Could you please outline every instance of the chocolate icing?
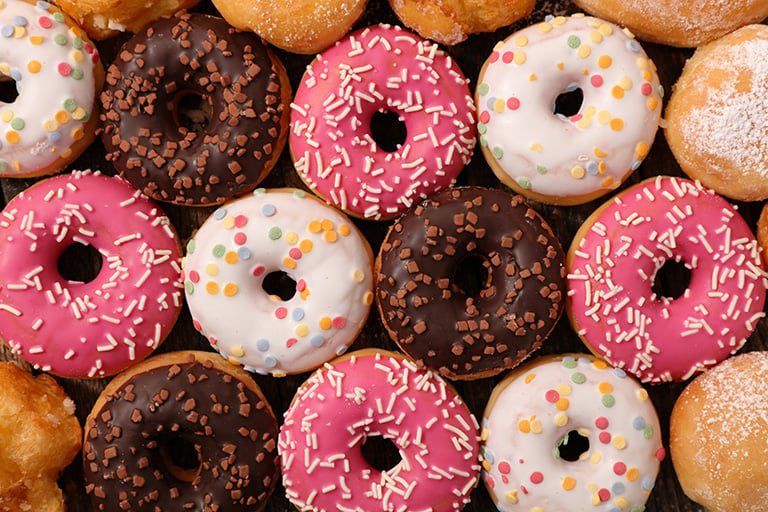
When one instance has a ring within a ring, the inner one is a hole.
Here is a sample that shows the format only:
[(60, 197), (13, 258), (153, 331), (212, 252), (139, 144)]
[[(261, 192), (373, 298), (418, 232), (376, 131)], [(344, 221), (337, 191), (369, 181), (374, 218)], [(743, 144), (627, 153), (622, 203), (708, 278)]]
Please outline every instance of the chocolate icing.
[[(251, 190), (268, 173), (274, 161), (273, 154), (282, 150), (287, 134), (281, 128), (281, 117), (288, 114), (282, 99), (286, 92), (280, 78), (282, 65), (256, 35), (235, 30), (220, 18), (202, 14), (181, 12), (172, 17), (160, 19), (125, 43), (107, 73), (105, 90), (101, 94), (103, 128), (102, 139), (107, 151), (107, 157), (127, 180), (154, 199), (188, 205), (202, 205), (220, 203), (230, 197)], [(179, 93), (190, 92), (208, 100), (212, 109), (211, 118), (203, 132), (196, 132), (178, 124), (174, 112)]]
[[(107, 399), (104, 406), (85, 427), (84, 460), (87, 493), (91, 496), (95, 509), (101, 511), (146, 510), (156, 512), (190, 510), (200, 511), (237, 510), (258, 511), (264, 504), (274, 488), (279, 462), (276, 444), (277, 424), (269, 406), (262, 398), (232, 376), (213, 367), (211, 362), (188, 362), (162, 367), (136, 375)], [(183, 480), (164, 459), (163, 452), (167, 444), (181, 438), (194, 445), (200, 457), (200, 473), (190, 482)]]
[[(417, 206), (399, 218), (389, 230), (378, 257), (377, 304), (388, 332), (401, 349), (418, 362), (454, 379), (470, 379), (493, 374), (516, 365), (541, 345), (562, 314), (565, 285), (564, 253), (560, 244), (542, 217), (527, 204), (522, 196), (513, 196), (505, 192), (477, 187), (463, 187), (447, 190)], [(479, 292), (470, 296), (455, 283), (454, 275), (460, 263), (467, 257), (479, 257), (488, 273), (488, 280)]]

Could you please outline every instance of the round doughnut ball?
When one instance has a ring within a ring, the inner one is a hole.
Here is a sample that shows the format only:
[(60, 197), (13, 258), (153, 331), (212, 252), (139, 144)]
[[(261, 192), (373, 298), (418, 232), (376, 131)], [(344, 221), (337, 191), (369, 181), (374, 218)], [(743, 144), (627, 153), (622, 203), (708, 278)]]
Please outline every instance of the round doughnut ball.
[(768, 198), (768, 25), (749, 25), (699, 48), (687, 62), (680, 77), (674, 87), (665, 114), (665, 134), (668, 144), (681, 168), (687, 175), (723, 195), (737, 200), (756, 201)]
[(81, 155), (93, 141), (99, 121), (97, 97), (103, 86), (104, 72), (98, 51), (82, 29), (56, 7), (44, 1), (20, 0), (8, 0), (0, 4), (0, 79), (14, 81), (18, 95), (12, 102), (0, 102), (0, 178), (36, 177), (59, 172)]
[(522, 197), (499, 190), (476, 187), (459, 187), (449, 189), (418, 205), (402, 216), (390, 227), (376, 260), (377, 280), (376, 302), (385, 328), (400, 348), (420, 365), (428, 367), (451, 379), (468, 380), (490, 376), (515, 366), (541, 346), (564, 311), (565, 275), (564, 254), (560, 244), (545, 221)]
[(153, 0), (149, 2), (141, 0), (57, 0), (56, 3), (70, 16), (77, 21), (92, 38), (102, 40), (112, 37), (124, 32), (138, 32), (153, 21), (165, 15), (170, 15), (184, 9), (193, 8), (200, 0)]
[(390, 5), (402, 23), (418, 33), (423, 37), (447, 45), (454, 45), (466, 40), (469, 35), (486, 32), (492, 32), (526, 17), (532, 12), (536, 0), (471, 0), (467, 1), (457, 0), (390, 0)]
[(354, 341), (366, 322), (373, 299), (373, 255), (366, 239), (345, 215), (304, 191), (291, 189), (257, 190), (254, 194), (227, 203), (213, 213), (189, 241), (184, 266), (186, 298), (195, 325), (222, 354), (256, 372), (279, 376), (311, 370), (346, 350)]
[(547, 17), (545, 21), (518, 31), (496, 45), (480, 72), (475, 100), (478, 108), (480, 144), (484, 157), (498, 178), (506, 185), (529, 198), (546, 203), (568, 205), (585, 203), (616, 189), (642, 162), (651, 147), (659, 124), (662, 92), (654, 64), (632, 36), (615, 25), (595, 18), (575, 15), (570, 17)]
[(768, 436), (768, 403), (764, 394), (768, 383), (768, 352), (748, 352), (728, 359), (699, 376), (686, 387), (677, 400), (671, 413), (670, 428), (670, 453), (678, 481), (686, 495), (712, 512), (762, 512), (768, 500), (768, 475), (765, 470), (765, 461), (768, 456), (765, 440)]
[(250, 191), (268, 174), (278, 160), (287, 138), (291, 90), (284, 67), (274, 53), (255, 34), (237, 31), (220, 18), (197, 13), (180, 12), (173, 16), (158, 20), (126, 42), (108, 70), (105, 89), (101, 94), (103, 130), (101, 137), (107, 151), (106, 157), (128, 181), (154, 199), (189, 206), (210, 206)]
[[(75, 171), (38, 182), (12, 199), (0, 214), (0, 268), (4, 269), (0, 289), (0, 339), (16, 354), (43, 371), (70, 378), (97, 378), (115, 374), (147, 356), (161, 344), (174, 326), (182, 307), (183, 293), (180, 272), (181, 247), (178, 237), (168, 217), (148, 198), (122, 179), (88, 172)], [(81, 269), (87, 266), (88, 248), (93, 254), (93, 277)], [(79, 269), (71, 269), (71, 263), (79, 259)]]
[(278, 426), (272, 410), (258, 386), (248, 373), (212, 352), (181, 351), (163, 354), (143, 361), (114, 378), (99, 396), (86, 421), (83, 448), (83, 459), (87, 493), (95, 510), (102, 512), (118, 512), (144, 509), (150, 503), (153, 510), (246, 510), (256, 512), (262, 510), (275, 487), (279, 469), (277, 446)]
[(517, 368), (496, 385), (486, 407), (481, 424), (483, 481), (499, 511), (537, 510), (606, 511), (642, 511), (655, 482), (661, 462), (665, 456), (657, 413), (644, 388), (622, 370), (615, 369), (591, 356), (574, 354), (541, 357)]
[[(311, 375), (298, 390), (286, 414), (279, 436), (283, 481), (287, 497), (300, 510), (405, 510), (443, 512), (459, 512), (470, 500), (470, 496), (478, 481), (480, 467), (478, 463), (479, 445), (477, 422), (455, 390), (433, 371), (418, 368), (401, 354), (374, 349), (364, 349), (335, 359)], [(398, 448), (400, 459), (392, 468), (379, 471), (364, 454), (363, 447), (372, 436), (388, 440)]]
[[(763, 310), (766, 298), (766, 273), (755, 238), (749, 226), (728, 201), (700, 184), (684, 179), (659, 176), (627, 188), (595, 210), (576, 233), (567, 255), (568, 281), (567, 310), (571, 325), (590, 350), (645, 382), (656, 383), (685, 380), (731, 355), (741, 348), (765, 314)], [(683, 285), (678, 288), (661, 287), (665, 282)], [(675, 278), (660, 278), (666, 274)]]
[(475, 144), (475, 110), (466, 78), (453, 59), (435, 44), (399, 27), (381, 24), (354, 32), (315, 58), (305, 71), (291, 107), (290, 151), (297, 172), (310, 190), (350, 215), (371, 220), (392, 219), (423, 199), (455, 183), (457, 176), (471, 159)]
[(697, 47), (713, 40), (748, 24), (759, 22), (768, 17), (768, 4), (763, 0), (689, 0), (685, 1), (673, 0), (574, 0), (575, 4), (591, 14), (626, 27), (643, 40), (679, 47)]
[(283, 0), (278, 2), (270, 0), (242, 0), (235, 2), (228, 0), (213, 0), (213, 4), (228, 22), (239, 29), (253, 31), (274, 46), (293, 53), (312, 55), (324, 50), (343, 37), (363, 14), (368, 0)]
[(763, 207), (758, 220), (756, 235), (764, 264), (768, 267), (768, 202)]

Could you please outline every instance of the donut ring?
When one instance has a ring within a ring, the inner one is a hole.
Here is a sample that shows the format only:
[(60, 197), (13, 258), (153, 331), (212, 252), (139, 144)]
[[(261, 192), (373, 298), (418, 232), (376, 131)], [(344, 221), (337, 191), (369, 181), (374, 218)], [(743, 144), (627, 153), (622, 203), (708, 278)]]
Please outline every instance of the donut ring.
[[(107, 150), (107, 157), (124, 177), (149, 196), (157, 200), (192, 206), (212, 205), (252, 190), (270, 171), (278, 159), (287, 138), (288, 112), (291, 90), (283, 64), (255, 34), (236, 31), (221, 18), (182, 11), (173, 16), (160, 19), (126, 42), (107, 73), (107, 86), (101, 95), (103, 128), (102, 140)], [(181, 121), (183, 100), (196, 97), (202, 101), (200, 112), (210, 108), (210, 119), (205, 126), (188, 128)]]
[[(468, 501), (479, 477), (477, 422), (454, 389), (432, 371), (417, 368), (400, 354), (372, 349), (364, 349), (338, 358), (315, 372), (299, 389), (286, 413), (279, 437), (283, 482), (288, 499), (301, 510), (428, 510), (443, 512), (460, 510)], [(402, 456), (400, 462), (389, 470), (379, 472), (366, 460), (360, 448), (372, 435), (393, 441)]]
[[(575, 15), (552, 17), (515, 33), (497, 45), (481, 70), (476, 91), (476, 102), (479, 114), (480, 147), (486, 160), (498, 178), (506, 185), (529, 198), (551, 204), (572, 205), (585, 203), (616, 189), (642, 162), (652, 145), (661, 114), (661, 89), (655, 66), (632, 36), (617, 26), (595, 18)], [(561, 113), (556, 103), (560, 95), (581, 91), (583, 98), (576, 113)]]
[[(43, 371), (70, 378), (95, 378), (114, 374), (150, 354), (169, 334), (179, 314), (183, 300), (180, 276), (180, 243), (169, 220), (154, 203), (121, 179), (76, 171), (39, 182), (12, 199), (0, 214), (0, 264), (5, 276), (0, 284), (0, 336), (13, 352)], [(73, 244), (89, 245), (100, 253), (103, 262), (97, 275), (90, 283), (65, 280), (57, 269), (58, 258)]]
[[(603, 361), (587, 355), (569, 354), (543, 357), (515, 369), (494, 388), (483, 416), (481, 433), (484, 483), (499, 511), (536, 510), (643, 510), (665, 455), (657, 413), (645, 390), (622, 370), (612, 368)], [(569, 446), (577, 435), (587, 439), (587, 449), (578, 455)]]
[[(346, 350), (363, 327), (373, 301), (372, 251), (364, 237), (346, 216), (303, 191), (292, 189), (258, 190), (254, 194), (225, 204), (206, 220), (188, 244), (184, 267), (186, 297), (195, 326), (222, 354), (256, 372), (279, 376), (311, 370)], [(285, 297), (272, 288), (273, 278), (282, 274), (289, 276), (290, 289)]]
[(0, 76), (15, 81), (19, 96), (11, 103), (0, 102), (0, 177), (32, 177), (52, 174), (61, 170), (77, 158), (93, 142), (98, 121), (96, 97), (103, 85), (104, 73), (97, 49), (78, 26), (58, 8), (44, 1), (6, 0), (0, 6)]
[[(502, 191), (477, 187), (460, 187), (444, 191), (399, 218), (390, 229), (381, 247), (376, 263), (377, 275), (377, 305), (387, 331), (400, 348), (421, 365), (427, 366), (452, 379), (474, 379), (492, 375), (516, 365), (539, 347), (555, 325), (564, 310), (565, 275), (564, 252), (547, 223), (522, 198)], [(463, 260), (479, 257), (487, 274), (482, 289), (475, 293), (468, 293), (457, 284), (456, 278)]]
[[(83, 456), (86, 490), (96, 510), (110, 512), (151, 508), (155, 510), (261, 510), (275, 487), (279, 468), (276, 440), (278, 432), (275, 416), (260, 389), (247, 372), (229, 363), (213, 352), (181, 351), (155, 356), (134, 366), (111, 381), (98, 398), (86, 421)], [(192, 465), (178, 462), (173, 449), (181, 440), (197, 458)]]
[[(766, 294), (766, 275), (754, 234), (733, 206), (715, 193), (689, 180), (659, 176), (642, 182), (623, 191), (595, 211), (576, 233), (568, 253), (568, 315), (574, 329), (592, 351), (614, 365), (635, 374), (641, 381), (654, 383), (685, 380), (738, 351), (762, 317)], [(657, 295), (653, 288), (657, 274), (668, 260), (682, 264), (691, 272), (689, 287), (676, 299)]]
[[(455, 63), (436, 45), (398, 27), (378, 25), (354, 32), (318, 56), (308, 67), (297, 90), (291, 113), (290, 150), (297, 172), (312, 191), (352, 216), (374, 220), (392, 219), (426, 197), (453, 184), (457, 176), (471, 158), (475, 143), (474, 105), (467, 85), (468, 81)], [(378, 145), (371, 133), (372, 117), (379, 112), (395, 112), (407, 130), (404, 142), (391, 153)]]

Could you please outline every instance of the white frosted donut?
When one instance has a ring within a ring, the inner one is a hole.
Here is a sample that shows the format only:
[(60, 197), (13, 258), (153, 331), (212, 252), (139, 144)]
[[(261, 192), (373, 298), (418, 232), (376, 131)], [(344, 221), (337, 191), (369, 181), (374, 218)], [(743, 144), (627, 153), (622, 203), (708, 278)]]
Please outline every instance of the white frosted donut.
[(645, 389), (623, 371), (591, 356), (578, 354), (567, 354), (540, 358), (514, 370), (495, 387), (483, 416), (481, 432), (484, 482), (499, 511), (590, 510), (605, 512), (641, 512), (655, 481), (661, 461), (665, 456), (658, 417)]
[[(618, 187), (627, 176), (639, 166), (651, 147), (660, 120), (662, 91), (653, 63), (630, 33), (613, 24), (581, 15), (567, 17), (558, 16), (516, 32), (497, 45), (481, 70), (476, 91), (476, 102), (479, 114), (480, 145), (486, 160), (500, 180), (523, 195), (545, 203), (571, 205), (590, 201)], [(581, 92), (583, 99), (574, 98), (570, 110), (555, 105), (562, 94)]]
[[(354, 340), (366, 321), (373, 299), (372, 251), (364, 237), (345, 215), (303, 191), (290, 189), (259, 190), (255, 193), (225, 204), (208, 218), (187, 245), (184, 274), (186, 296), (195, 326), (222, 354), (254, 371), (278, 376), (310, 370), (345, 351)], [(292, 287), (286, 295), (275, 289), (273, 278), (280, 277)]]

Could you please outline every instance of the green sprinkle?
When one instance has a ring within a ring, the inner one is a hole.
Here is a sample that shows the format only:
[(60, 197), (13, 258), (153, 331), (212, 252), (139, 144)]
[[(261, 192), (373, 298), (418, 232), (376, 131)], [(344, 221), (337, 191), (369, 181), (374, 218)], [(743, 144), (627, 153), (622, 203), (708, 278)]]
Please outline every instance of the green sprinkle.
[(60, 12), (55, 12), (52, 17), (53, 17), (54, 20), (60, 23), (63, 23), (65, 20), (65, 16)]
[(571, 381), (576, 384), (582, 384), (586, 382), (586, 378), (584, 374), (580, 372), (577, 372), (571, 375)]
[(72, 68), (70, 75), (73, 79), (77, 80), (81, 80), (82, 79), (84, 75), (84, 71), (80, 68), (78, 67), (74, 67), (76, 68)]
[(185, 290), (187, 294), (192, 295), (194, 292), (195, 288), (194, 284), (190, 281), (186, 281), (185, 284)]
[(186, 247), (187, 253), (191, 254), (195, 252), (196, 247), (196, 243), (195, 239), (190, 239), (192, 240), (189, 240)]
[(528, 178), (522, 177), (524, 178), (519, 178), (517, 181), (519, 186), (523, 188), (524, 189), (530, 189), (531, 187), (531, 182)]
[(298, 189), (293, 192), (294, 197), (303, 198), (306, 196), (306, 192), (302, 190)]
[(72, 43), (73, 48), (80, 50), (84, 48), (84, 43), (82, 39), (78, 37), (74, 37)]
[(477, 93), (480, 95), (485, 95), (489, 92), (490, 88), (488, 84), (487, 83), (483, 83), (477, 86)]
[(223, 257), (226, 252), (226, 250), (225, 246), (221, 244), (216, 244), (218, 245), (214, 246), (212, 252), (214, 256), (218, 258)]
[(564, 358), (562, 362), (562, 366), (566, 368), (571, 369), (575, 368), (577, 365), (575, 358), (571, 356), (568, 356)]
[(615, 398), (610, 394), (606, 394), (604, 395), (603, 395), (601, 400), (603, 405), (608, 408), (614, 407), (615, 403)]
[(653, 426), (649, 424), (646, 424), (643, 429), (643, 435), (645, 439), (650, 439), (652, 438), (654, 433)]
[(66, 36), (62, 34), (57, 34), (53, 37), (53, 41), (58, 45), (62, 46), (67, 45), (68, 41)]
[(276, 240), (280, 239), (282, 235), (282, 230), (278, 227), (274, 227), (269, 230), (268, 235), (271, 240)]
[(665, 93), (663, 85), (660, 84), (658, 87), (658, 90), (659, 96), (663, 98)]
[(477, 129), (479, 134), (482, 135), (486, 134), (487, 132), (487, 125), (484, 123), (478, 123)]
[(6, 170), (8, 165), (6, 161), (2, 160), (0, 160), (0, 172), (4, 171)]
[(71, 98), (69, 98), (64, 101), (63, 106), (66, 111), (71, 113), (72, 112), (77, 108), (77, 104), (75, 100)]
[(479, 139), (480, 143), (482, 147), (488, 147), (488, 142), (486, 137), (484, 136), (480, 136)]
[(266, 188), (260, 187), (262, 188), (257, 188), (253, 191), (253, 195), (258, 195), (265, 194), (266, 192)]
[(536, 170), (541, 174), (546, 174), (548, 171), (547, 167), (546, 167), (542, 165), (536, 165)]
[(22, 118), (14, 117), (10, 124), (11, 126), (14, 130), (23, 130), (25, 126), (25, 122)]
[(581, 41), (580, 38), (574, 35), (572, 35), (567, 39), (567, 43), (569, 47), (574, 49), (579, 47), (581, 45)]
[(492, 149), (492, 153), (493, 157), (499, 160), (503, 157), (503, 149), (499, 146), (494, 146)]

